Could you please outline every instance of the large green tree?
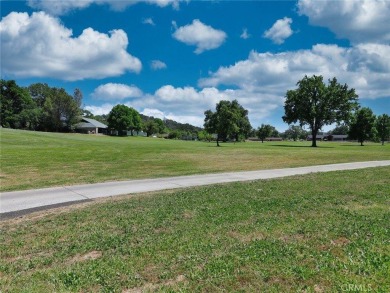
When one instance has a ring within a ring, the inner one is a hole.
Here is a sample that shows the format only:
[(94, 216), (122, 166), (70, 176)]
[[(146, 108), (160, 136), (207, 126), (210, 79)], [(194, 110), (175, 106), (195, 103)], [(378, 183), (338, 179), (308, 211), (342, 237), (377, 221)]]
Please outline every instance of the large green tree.
[(28, 90), (37, 107), (39, 110), (37, 114), (37, 122), (35, 128), (35, 130), (53, 131), (55, 127), (52, 126), (52, 120), (47, 110), (50, 108), (51, 102), (48, 101), (45, 109), (45, 104), (47, 100), (51, 99), (52, 93), (52, 89), (45, 83), (34, 83), (27, 87)]
[(241, 136), (246, 137), (249, 135), (251, 128), (248, 117), (248, 111), (246, 110), (235, 100), (231, 102), (226, 100), (223, 100), (216, 104), (216, 111), (214, 112), (210, 110), (205, 111), (205, 115), (204, 126), (206, 131), (213, 134), (217, 134), (217, 146), (220, 146), (218, 141), (225, 141), (229, 138), (233, 138), (237, 140)]
[(35, 102), (38, 107), (43, 108), (44, 105), (47, 98), (51, 96), (51, 91), (52, 89), (45, 83), (35, 83), (33, 84), (32, 84), (27, 88), (31, 96)]
[(144, 123), (144, 131), (146, 132), (147, 136), (148, 137), (155, 133), (158, 133), (159, 129), (159, 127), (157, 123), (156, 123), (154, 119), (150, 119)]
[(263, 143), (265, 138), (273, 136), (273, 134), (277, 133), (277, 130), (272, 126), (268, 124), (262, 124), (257, 130), (257, 135), (262, 142)]
[(81, 111), (77, 103), (72, 96), (67, 93), (64, 88), (51, 88), (49, 96), (47, 97), (43, 106), (43, 109), (45, 117), (45, 125), (48, 130), (55, 131), (70, 131), (72, 127), (77, 121)]
[(312, 147), (317, 147), (316, 140), (319, 130), (325, 125), (329, 125), (336, 122), (346, 121), (350, 120), (351, 112), (356, 109), (358, 96), (353, 88), (349, 89), (346, 84), (342, 85), (338, 83), (336, 78), (330, 79), (327, 86), (323, 81), (323, 77), (314, 75), (311, 77), (306, 76), (297, 83), (298, 88), (293, 90), (288, 90), (286, 94), (285, 108), (285, 114), (283, 117), (284, 122), (289, 124), (299, 122), (300, 126), (308, 125), (312, 135)]
[(162, 119), (158, 118), (154, 118), (154, 123), (156, 123), (158, 130), (156, 131), (160, 134), (163, 134), (165, 131), (165, 125)]
[(39, 119), (39, 126), (37, 126), (37, 130), (53, 131), (68, 131), (72, 130), (72, 126), (77, 122), (78, 118), (82, 113), (80, 108), (82, 101), (82, 94), (80, 90), (76, 89), (73, 96), (68, 94), (63, 88), (50, 87), (45, 83), (36, 83), (31, 85), (27, 88), (31, 96), (40, 110)]
[(109, 113), (107, 119), (108, 124), (109, 128), (117, 130), (119, 135), (123, 135), (127, 134), (127, 130), (128, 130), (132, 127), (133, 123), (132, 114), (132, 110), (128, 107), (125, 105), (121, 104), (113, 107), (111, 111)]
[(349, 138), (358, 140), (361, 144), (362, 147), (364, 142), (369, 139), (373, 138), (375, 122), (376, 118), (371, 109), (366, 107), (364, 107), (357, 110), (351, 121), (349, 132)]
[(389, 139), (390, 135), (390, 116), (386, 114), (384, 114), (379, 116), (378, 116), (376, 120), (375, 125), (378, 135), (382, 143), (383, 146), (384, 144), (385, 140)]
[[(26, 89), (18, 86), (14, 80), (0, 80), (0, 106), (1, 126), (5, 127), (14, 128), (30, 128), (31, 126), (36, 120), (37, 111), (36, 106), (29, 93)], [(32, 121), (30, 121), (30, 117)]]
[(56, 131), (70, 131), (81, 113), (80, 107), (82, 98), (82, 94), (80, 90), (76, 89), (74, 97), (70, 95), (62, 88), (50, 88), (47, 84), (39, 83), (33, 84), (26, 88), (19, 87), (13, 80), (7, 81), (1, 80), (1, 120), (2, 126), (7, 127), (35, 130)]
[(34, 105), (30, 105), (30, 107), (25, 108), (19, 115), (19, 119), (20, 125), (19, 123), (20, 128), (24, 129), (33, 130), (38, 130), (41, 122), (42, 113), (42, 109), (39, 108)]
[(236, 132), (232, 134), (232, 138), (236, 140), (236, 141), (240, 141), (245, 139), (249, 137), (252, 129), (252, 127), (249, 121), (248, 116), (248, 110), (247, 110), (239, 104), (237, 100), (233, 100), (231, 104), (231, 108), (235, 114), (235, 119), (237, 127), (237, 131)]

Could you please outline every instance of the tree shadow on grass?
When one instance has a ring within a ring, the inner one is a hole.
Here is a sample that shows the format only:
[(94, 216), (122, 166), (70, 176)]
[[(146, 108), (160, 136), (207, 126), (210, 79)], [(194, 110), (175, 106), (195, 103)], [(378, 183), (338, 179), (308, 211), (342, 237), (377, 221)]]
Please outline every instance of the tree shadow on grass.
[(294, 148), (311, 148), (315, 149), (316, 148), (334, 148), (336, 147), (330, 146), (322, 146), (320, 145), (316, 147), (314, 147), (306, 145), (284, 145), (274, 144), (269, 146), (279, 147)]
[[(364, 147), (362, 148), (366, 147), (370, 147), (374, 146), (375, 147), (380, 145), (366, 144), (368, 145), (364, 144), (365, 145), (361, 146), (360, 143), (358, 144), (351, 144), (341, 145), (339, 146), (345, 147)], [(381, 144), (380, 146), (382, 146)]]
[(226, 142), (220, 142), (220, 144), (218, 147), (216, 143), (208, 145), (208, 147), (215, 147), (220, 148), (226, 146), (239, 144), (240, 143)]

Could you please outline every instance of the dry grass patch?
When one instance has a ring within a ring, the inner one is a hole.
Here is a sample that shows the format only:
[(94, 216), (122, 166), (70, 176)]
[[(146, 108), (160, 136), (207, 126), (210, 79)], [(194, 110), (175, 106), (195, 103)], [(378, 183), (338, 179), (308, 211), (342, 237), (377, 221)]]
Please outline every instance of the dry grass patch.
[(285, 234), (287, 235), (283, 235), (279, 237), (278, 238), (278, 239), (286, 243), (292, 243), (301, 242), (305, 241), (305, 235), (301, 234), (292, 234), (289, 235)]
[(237, 231), (231, 231), (227, 233), (228, 236), (237, 240), (243, 243), (248, 243), (252, 241), (258, 240), (262, 240), (266, 238), (265, 234), (261, 232), (257, 231), (252, 232), (247, 234)]
[(352, 202), (347, 204), (344, 208), (351, 211), (362, 211), (373, 210), (377, 210), (385, 212), (390, 212), (390, 201), (384, 204), (372, 203), (363, 204), (358, 202)]
[(78, 254), (68, 261), (66, 263), (70, 265), (73, 264), (77, 263), (91, 260), (95, 260), (101, 257), (102, 257), (102, 253), (103, 252), (94, 250), (94, 251), (89, 252), (84, 254)]
[(183, 275), (178, 275), (175, 279), (165, 280), (167, 281), (156, 283), (147, 283), (140, 287), (137, 287), (129, 289), (122, 290), (122, 293), (136, 293), (153, 292), (158, 291), (158, 290), (163, 288), (164, 287), (176, 287), (178, 284), (187, 282), (186, 281), (186, 277)]

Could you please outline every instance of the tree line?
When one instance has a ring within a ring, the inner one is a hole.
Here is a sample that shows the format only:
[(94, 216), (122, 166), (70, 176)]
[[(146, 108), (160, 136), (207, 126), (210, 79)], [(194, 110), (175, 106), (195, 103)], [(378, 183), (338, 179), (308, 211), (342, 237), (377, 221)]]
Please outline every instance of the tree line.
[(138, 113), (135, 109), (122, 105), (117, 105), (107, 115), (94, 115), (89, 111), (82, 108), (82, 104), (83, 94), (79, 89), (75, 89), (73, 95), (68, 94), (63, 88), (51, 87), (45, 83), (34, 83), (27, 87), (22, 87), (16, 84), (15, 80), (0, 80), (0, 123), (2, 127), (9, 128), (41, 131), (64, 132), (73, 132), (75, 126), (81, 119), (81, 117), (91, 118), (106, 124), (111, 130), (116, 130), (119, 135), (123, 135), (130, 131), (132, 135), (137, 132), (144, 131), (149, 137), (153, 134), (166, 134), (171, 138), (193, 138), (197, 137), (197, 132), (202, 130), (201, 128), (167, 119), (162, 120), (158, 118), (150, 117)]
[(118, 135), (125, 136), (130, 132), (131, 136), (137, 135), (142, 131), (148, 136), (156, 135), (163, 136), (170, 139), (188, 139), (193, 140), (198, 138), (198, 133), (203, 129), (189, 124), (188, 123), (184, 124), (168, 119), (161, 120), (163, 119), (143, 115), (133, 108), (122, 104), (118, 104), (112, 108), (112, 110), (106, 115), (94, 115), (89, 111), (83, 109), (83, 116), (87, 118), (91, 118), (99, 121), (105, 124)]
[(81, 113), (82, 93), (79, 89), (75, 89), (74, 94), (70, 95), (62, 88), (50, 87), (44, 83), (36, 83), (26, 87), (19, 87), (14, 80), (0, 80), (0, 105), (1, 127), (45, 131), (71, 131), (72, 127), (77, 121)]
[(348, 129), (347, 132), (349, 139), (356, 140), (362, 144), (367, 140), (381, 140), (383, 145), (385, 140), (389, 138), (390, 132), (390, 120), (388, 115), (384, 114), (377, 117), (373, 114), (372, 110), (366, 107), (361, 107), (358, 101), (358, 96), (353, 88), (349, 88), (347, 84), (340, 84), (335, 77), (333, 79), (329, 79), (326, 85), (322, 76), (314, 75), (310, 77), (306, 76), (297, 83), (297, 88), (292, 90), (287, 90), (284, 109), (286, 114), (282, 117), (283, 121), (290, 124), (299, 122), (299, 126), (308, 126), (312, 136), (312, 146), (316, 148), (317, 134), (325, 125), (330, 125), (336, 123), (340, 125), (344, 124)]
[(282, 119), (291, 126), (283, 133), (279, 133), (273, 125), (263, 124), (256, 129), (252, 128), (248, 116), (248, 111), (235, 100), (231, 101), (223, 100), (216, 104), (215, 110), (208, 110), (204, 112), (204, 129), (187, 124), (182, 124), (171, 120), (149, 117), (141, 114), (133, 108), (123, 105), (115, 105), (108, 115), (94, 115), (90, 112), (81, 108), (83, 95), (79, 89), (75, 89), (73, 95), (69, 95), (63, 88), (50, 87), (44, 83), (36, 83), (26, 87), (19, 87), (14, 80), (1, 80), (0, 113), (2, 127), (44, 131), (69, 132), (74, 130), (74, 125), (80, 121), (81, 116), (95, 119), (108, 125), (109, 129), (114, 130), (120, 135), (134, 134), (144, 131), (148, 137), (155, 134), (173, 139), (196, 139), (209, 141), (215, 140), (218, 147), (220, 142), (233, 141), (242, 141), (250, 137), (258, 137), (262, 142), (268, 137), (281, 137), (285, 139), (305, 139), (311, 134), (313, 147), (317, 146), (317, 136), (325, 125), (337, 124), (336, 128), (329, 133), (336, 135), (341, 134), (348, 135), (349, 139), (356, 140), (363, 144), (366, 140), (383, 141), (389, 139), (390, 133), (390, 117), (386, 114), (376, 117), (370, 108), (360, 106), (358, 102), (358, 96), (353, 88), (349, 88), (347, 84), (342, 85), (334, 78), (325, 83), (322, 76), (314, 75), (310, 77), (306, 76), (297, 83), (297, 89), (287, 90), (284, 108), (285, 114)]
[[(363, 145), (364, 141), (370, 140), (383, 141), (389, 139), (390, 133), (390, 117), (386, 114), (376, 117), (370, 108), (360, 106), (358, 102), (358, 96), (353, 88), (349, 88), (347, 84), (340, 84), (335, 77), (326, 84), (321, 76), (314, 75), (310, 77), (306, 76), (297, 83), (297, 88), (286, 92), (284, 109), (286, 114), (281, 119), (290, 125), (294, 124), (284, 133), (284, 137), (291, 137), (295, 140), (299, 138), (302, 139), (310, 133), (313, 147), (317, 147), (317, 136), (324, 126), (335, 124), (339, 125), (334, 129), (335, 134), (340, 131), (348, 135), (349, 139), (356, 140)], [(221, 101), (216, 105), (216, 111), (209, 110), (205, 111), (204, 127), (207, 132), (216, 134), (217, 147), (220, 140), (234, 139), (238, 140), (255, 134), (263, 142), (265, 138), (272, 136), (277, 137), (281, 135), (272, 125), (263, 124), (255, 131), (251, 128), (248, 118), (248, 112), (235, 99), (233, 102)], [(305, 126), (309, 128), (309, 132), (302, 130)]]

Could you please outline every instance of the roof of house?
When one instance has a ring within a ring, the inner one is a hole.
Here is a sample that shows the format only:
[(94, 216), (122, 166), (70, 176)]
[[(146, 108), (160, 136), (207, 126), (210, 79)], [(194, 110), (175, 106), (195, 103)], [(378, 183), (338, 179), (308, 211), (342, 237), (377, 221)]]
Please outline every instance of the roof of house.
[(82, 122), (79, 123), (75, 126), (78, 128), (108, 128), (108, 126), (96, 120), (89, 118), (82, 117)]
[[(326, 137), (327, 137), (327, 135), (319, 134), (317, 134), (316, 138), (319, 139)], [(312, 135), (308, 135), (307, 137), (311, 139), (312, 137)]]
[[(349, 136), (347, 135), (340, 135), (324, 134), (319, 134), (315, 137), (318, 139), (323, 139), (331, 137), (334, 139), (345, 139)], [(312, 139), (312, 135), (308, 135), (307, 139)]]

